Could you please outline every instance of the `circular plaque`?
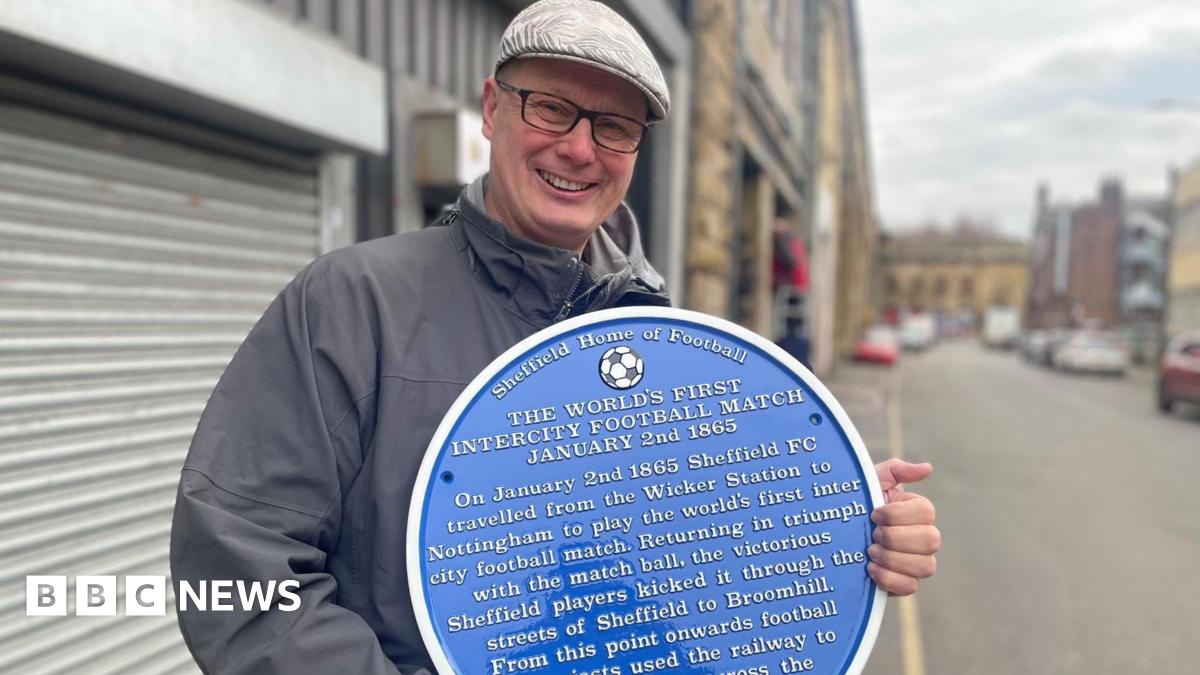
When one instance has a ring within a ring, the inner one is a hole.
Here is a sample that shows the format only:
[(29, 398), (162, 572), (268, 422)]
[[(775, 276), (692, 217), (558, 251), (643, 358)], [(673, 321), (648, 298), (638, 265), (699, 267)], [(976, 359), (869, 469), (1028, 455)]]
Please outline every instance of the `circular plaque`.
[(857, 432), (829, 391), (807, 370), (775, 345), (738, 325), (695, 312), (658, 308), (624, 308), (591, 313), (544, 329), (503, 353), (465, 389), (444, 419), (423, 458), (409, 514), (407, 564), (414, 609), (426, 645), (440, 673), (512, 675), (523, 673), (587, 674), (706, 673), (757, 675), (772, 673), (859, 673), (877, 636), (886, 596), (865, 573), (872, 530), (869, 513), (884, 501), (873, 465)]

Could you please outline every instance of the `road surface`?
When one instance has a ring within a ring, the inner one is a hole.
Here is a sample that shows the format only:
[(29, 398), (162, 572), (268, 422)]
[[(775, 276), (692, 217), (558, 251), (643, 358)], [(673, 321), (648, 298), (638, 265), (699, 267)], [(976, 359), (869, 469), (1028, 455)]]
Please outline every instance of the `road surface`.
[[(889, 602), (885, 624), (867, 675), (1075, 674), (1196, 673), (1200, 641), (1200, 505), (1196, 500), (1200, 471), (1200, 412), (1192, 409), (1162, 416), (1154, 407), (1152, 374), (1142, 370), (1124, 378), (1067, 375), (1024, 363), (1014, 353), (988, 351), (971, 342), (944, 343), (923, 354), (906, 354), (897, 373), (852, 366), (838, 377), (858, 384), (834, 389), (854, 417), (860, 408), (864, 436), (878, 460), (899, 449), (910, 461), (933, 461), (937, 474), (918, 489), (934, 499), (944, 540), (937, 576), (921, 588), (910, 621), (904, 621), (899, 602)], [(869, 410), (887, 398), (886, 392), (898, 392), (893, 439)]]

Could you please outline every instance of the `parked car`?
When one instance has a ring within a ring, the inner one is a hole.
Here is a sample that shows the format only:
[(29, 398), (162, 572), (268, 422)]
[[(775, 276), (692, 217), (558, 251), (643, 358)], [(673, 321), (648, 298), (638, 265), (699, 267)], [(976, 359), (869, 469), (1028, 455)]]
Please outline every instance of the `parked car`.
[(1200, 404), (1200, 331), (1191, 331), (1180, 335), (1169, 342), (1160, 361), (1158, 384), (1158, 407), (1165, 412), (1169, 412), (1177, 401), (1183, 401)]
[(1128, 365), (1128, 353), (1119, 335), (1115, 333), (1096, 331), (1080, 331), (1075, 333), (1053, 351), (1053, 363), (1056, 368), (1064, 371), (1093, 372), (1123, 375)]
[(873, 326), (867, 330), (862, 339), (857, 342), (854, 349), (854, 360), (891, 365), (897, 361), (899, 354), (899, 344), (894, 330), (888, 326)]
[(1047, 331), (1035, 330), (1025, 334), (1021, 345), (1021, 353), (1023, 358), (1027, 361), (1035, 363), (1039, 363), (1043, 362), (1044, 354), (1048, 347), (1049, 337)]
[(1063, 329), (1053, 329), (1047, 332), (1047, 337), (1045, 346), (1041, 354), (1040, 363), (1047, 367), (1054, 367), (1054, 353), (1067, 342), (1075, 333), (1068, 329)]
[(902, 322), (899, 337), (899, 343), (904, 350), (921, 351), (933, 345), (937, 337), (937, 324), (933, 315), (929, 314), (916, 314), (906, 317)]
[(1034, 331), (1026, 335), (1022, 348), (1022, 353), (1025, 359), (1032, 363), (1049, 367), (1054, 367), (1054, 354), (1057, 349), (1065, 344), (1075, 333), (1071, 330), (1054, 328), (1054, 329)]

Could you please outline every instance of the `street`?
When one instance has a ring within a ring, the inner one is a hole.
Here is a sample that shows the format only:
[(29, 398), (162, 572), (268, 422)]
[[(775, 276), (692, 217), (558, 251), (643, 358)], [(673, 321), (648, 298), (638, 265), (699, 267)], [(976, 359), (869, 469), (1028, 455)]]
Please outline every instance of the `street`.
[[(833, 388), (859, 426), (877, 461), (900, 449), (907, 460), (934, 462), (936, 474), (917, 489), (935, 502), (943, 541), (938, 574), (916, 594), (917, 611), (906, 620), (901, 601), (891, 601), (868, 673), (943, 674), (1192, 673), (1200, 623), (1192, 561), (1200, 558), (1200, 519), (1193, 495), (1200, 470), (1200, 413), (1193, 409), (1162, 416), (1154, 407), (1152, 373), (1137, 369), (1125, 378), (1072, 376), (1029, 365), (1012, 352), (988, 352), (972, 341), (941, 344), (924, 354), (905, 354), (898, 372), (848, 365), (838, 378), (855, 384)], [(899, 391), (899, 429), (884, 433), (879, 401)], [(867, 395), (874, 377), (877, 401)]]

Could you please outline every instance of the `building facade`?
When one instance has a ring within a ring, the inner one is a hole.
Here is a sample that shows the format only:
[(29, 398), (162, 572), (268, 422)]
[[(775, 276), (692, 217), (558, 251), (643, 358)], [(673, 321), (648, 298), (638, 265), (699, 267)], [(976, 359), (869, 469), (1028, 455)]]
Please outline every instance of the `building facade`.
[(1120, 181), (1108, 180), (1101, 183), (1097, 201), (1079, 206), (1073, 214), (1070, 243), (1071, 251), (1068, 287), (1073, 303), (1073, 311), (1080, 323), (1097, 323), (1102, 327), (1113, 327), (1119, 323), (1119, 254), (1124, 214), (1124, 194)]
[(1169, 338), (1185, 330), (1200, 330), (1200, 162), (1195, 162), (1188, 168), (1180, 172), (1174, 183), (1172, 194), (1173, 229), (1168, 262), (1166, 326), (1166, 337)]
[[(785, 315), (801, 314), (813, 346), (813, 367), (819, 375), (831, 372), (838, 358), (848, 355), (871, 314), (870, 283), (877, 238), (855, 7), (850, 0), (806, 0), (802, 2), (769, 2), (765, 0), (694, 0), (680, 5), (693, 34), (695, 71), (693, 101), (686, 304), (692, 308), (734, 320), (772, 339), (780, 336)], [(778, 231), (804, 241), (808, 257), (811, 290), (795, 298), (796, 290), (771, 278)]]
[(1119, 180), (1102, 181), (1096, 201), (1072, 205), (1050, 203), (1046, 186), (1039, 187), (1030, 261), (1030, 289), (1027, 299), (1026, 328), (1041, 329), (1085, 326), (1119, 330), (1125, 335), (1133, 357), (1140, 362), (1153, 358), (1161, 342), (1165, 307), (1172, 206), (1169, 199), (1148, 197), (1126, 198)]
[(1119, 274), (1118, 283), (1119, 319), (1125, 333), (1133, 358), (1140, 363), (1154, 359), (1162, 342), (1162, 330), (1166, 300), (1166, 277), (1168, 246), (1170, 239), (1169, 202), (1167, 198), (1138, 198), (1128, 200), (1123, 220), (1119, 253)]
[(1164, 199), (1141, 199), (1130, 201), (1123, 221), (1119, 258), (1119, 307), (1121, 319), (1124, 323), (1147, 322), (1157, 323), (1161, 320), (1165, 302), (1166, 265), (1170, 235), (1168, 202)]
[(1026, 244), (983, 232), (960, 230), (956, 231), (928, 231), (884, 235), (881, 247), (881, 266), (883, 281), (881, 310), (890, 317), (909, 312), (932, 312), (948, 318), (962, 318), (967, 321), (978, 321), (990, 306), (1021, 307), (1028, 292), (1029, 248)]
[(803, 47), (812, 3), (771, 3), (764, 0), (696, 0), (686, 5), (695, 40), (695, 81), (705, 83), (693, 93), (693, 114), (689, 222), (687, 248), (687, 307), (732, 319), (770, 338), (776, 330), (772, 270), (774, 232), (777, 227), (801, 234), (804, 230), (809, 179), (804, 155), (805, 127), (801, 81), (791, 79), (796, 68), (803, 69)]
[(1050, 204), (1048, 188), (1043, 185), (1038, 187), (1034, 227), (1031, 239), (1029, 266), (1029, 290), (1025, 305), (1024, 321), (1026, 329), (1042, 329), (1069, 325), (1071, 307), (1067, 292), (1068, 286), (1069, 241), (1071, 221), (1071, 210), (1068, 206)]
[(1073, 206), (1050, 203), (1048, 188), (1041, 186), (1038, 190), (1029, 276), (1031, 283), (1027, 301), (1026, 328), (1037, 329), (1088, 325), (1109, 329), (1120, 324), (1121, 263), (1120, 256), (1125, 218), (1125, 200), (1120, 182), (1110, 179), (1102, 182), (1095, 201)]
[(876, 218), (866, 119), (866, 107), (855, 3), (847, 1), (818, 2), (815, 14), (817, 49), (818, 90), (816, 94), (815, 167), (812, 198), (813, 216), (810, 237), (813, 264), (810, 325), (813, 344), (812, 363), (817, 374), (831, 373), (838, 360), (847, 357), (873, 315), (872, 282), (878, 258), (878, 222)]

